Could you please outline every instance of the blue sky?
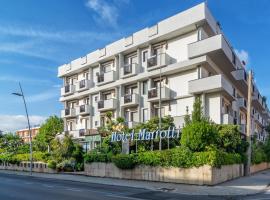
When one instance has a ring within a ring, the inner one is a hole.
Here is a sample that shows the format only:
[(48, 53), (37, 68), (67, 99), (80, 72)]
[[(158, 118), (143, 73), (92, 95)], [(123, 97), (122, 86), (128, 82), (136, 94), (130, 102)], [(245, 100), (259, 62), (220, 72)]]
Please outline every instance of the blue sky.
[[(32, 124), (41, 123), (47, 116), (54, 114), (59, 115), (62, 105), (58, 102), (62, 81), (57, 78), (57, 67), (78, 57), (82, 56), (115, 40), (119, 39), (145, 27), (150, 26), (161, 20), (202, 2), (201, 0), (72, 0), (0, 0), (0, 130), (6, 131), (26, 127), (26, 122), (24, 116), (23, 104), (20, 98), (10, 95), (10, 93), (18, 90), (18, 81), (21, 81), (28, 103)], [(214, 17), (221, 22), (223, 30), (233, 46), (238, 52), (242, 59), (246, 60), (249, 67), (255, 71), (256, 81), (263, 94), (270, 99), (270, 91), (269, 78), (270, 70), (268, 62), (269, 55), (270, 17), (270, 2), (266, 0), (237, 0), (228, 0), (224, 1), (208, 0), (208, 4)]]

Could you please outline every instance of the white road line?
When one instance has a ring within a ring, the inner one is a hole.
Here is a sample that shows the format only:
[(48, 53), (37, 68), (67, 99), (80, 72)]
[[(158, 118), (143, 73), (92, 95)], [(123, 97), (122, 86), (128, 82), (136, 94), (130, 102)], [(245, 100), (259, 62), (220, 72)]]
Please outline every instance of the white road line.
[(120, 198), (124, 199), (137, 200), (143, 200), (139, 198), (130, 197), (115, 195), (105, 195), (109, 197), (117, 198), (120, 199), (118, 198), (122, 199)]
[(66, 188), (66, 190), (77, 192), (81, 192), (82, 190), (75, 188)]
[(55, 186), (44, 184), (41, 185), (48, 188), (53, 188)]

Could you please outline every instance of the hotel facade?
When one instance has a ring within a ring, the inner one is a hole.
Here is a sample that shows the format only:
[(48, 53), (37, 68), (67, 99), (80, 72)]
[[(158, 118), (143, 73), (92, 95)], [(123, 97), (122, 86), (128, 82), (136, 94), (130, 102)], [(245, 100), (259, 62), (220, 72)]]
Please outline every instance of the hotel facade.
[[(98, 144), (98, 135), (97, 128), (105, 125), (105, 115), (107, 111), (112, 111), (113, 118), (124, 117), (128, 126), (132, 127), (138, 123), (144, 122), (155, 116), (159, 116), (159, 97), (161, 101), (161, 116), (169, 115), (173, 117), (176, 127), (182, 127), (184, 123), (184, 117), (187, 111), (191, 114), (195, 97), (200, 97), (202, 101), (203, 113), (217, 124), (238, 124), (242, 133), (246, 135), (247, 113), (247, 99), (248, 93), (247, 74), (244, 63), (238, 58), (229, 42), (221, 31), (220, 24), (212, 16), (206, 4), (203, 3), (173, 16), (158, 23), (112, 43), (85, 56), (72, 61), (59, 67), (57, 76), (63, 80), (60, 101), (64, 104), (60, 115), (64, 120), (65, 131), (83, 142), (87, 142), (91, 150)], [(252, 134), (257, 135), (258, 140), (264, 140), (266, 136), (264, 128), (269, 122), (270, 114), (265, 100), (253, 81), (252, 120)]]

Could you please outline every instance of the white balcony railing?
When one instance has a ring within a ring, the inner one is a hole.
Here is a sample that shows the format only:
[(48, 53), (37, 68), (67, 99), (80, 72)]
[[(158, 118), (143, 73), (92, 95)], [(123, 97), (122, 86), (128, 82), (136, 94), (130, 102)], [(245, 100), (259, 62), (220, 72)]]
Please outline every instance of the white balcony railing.
[(86, 90), (91, 88), (92, 84), (93, 83), (89, 80), (84, 79), (79, 81), (78, 81), (76, 85), (76, 91), (78, 91), (78, 92)]
[(76, 115), (76, 109), (74, 108), (68, 108), (61, 111), (61, 116), (62, 118), (71, 117), (75, 117)]
[(73, 94), (76, 90), (75, 85), (67, 85), (61, 88), (61, 96), (67, 96)]
[(102, 100), (98, 101), (98, 110), (101, 111), (113, 110), (117, 108), (117, 99), (113, 98), (106, 100)]
[[(166, 86), (162, 86), (164, 87), (161, 87), (161, 91), (160, 88), (158, 87), (152, 88), (149, 90), (148, 91), (148, 101), (158, 101), (159, 99), (164, 100), (169, 100), (170, 98), (170, 89)], [(160, 94), (160, 90), (161, 92), (161, 96)]]
[(110, 72), (102, 73), (98, 73), (97, 76), (97, 83), (98, 87), (100, 85), (102, 85), (113, 82), (116, 80), (116, 72), (114, 71), (108, 71)]
[(89, 115), (90, 113), (90, 105), (88, 105), (84, 104), (86, 105), (81, 105), (76, 108), (76, 111), (77, 115)]
[(151, 57), (147, 59), (147, 67), (148, 71), (154, 70), (167, 65), (170, 64), (170, 60), (169, 56), (165, 53), (161, 53), (161, 54), (151, 56)]
[(138, 105), (139, 103), (139, 95), (135, 93), (133, 94), (127, 94), (122, 97), (121, 98), (121, 105), (122, 107), (131, 106)]
[(137, 63), (133, 63), (131, 64), (123, 65), (125, 66), (121, 68), (121, 78), (127, 78), (138, 74), (139, 72), (139, 67)]

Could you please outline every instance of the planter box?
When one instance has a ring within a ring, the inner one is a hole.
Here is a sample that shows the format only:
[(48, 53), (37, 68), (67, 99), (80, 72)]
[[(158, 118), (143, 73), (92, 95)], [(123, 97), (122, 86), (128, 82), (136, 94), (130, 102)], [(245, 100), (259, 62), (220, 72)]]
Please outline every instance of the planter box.
[(215, 185), (244, 175), (244, 169), (242, 164), (229, 165), (223, 166), (220, 168), (214, 168), (207, 165), (196, 168), (197, 167), (189, 168), (174, 168), (176, 167), (168, 168), (159, 167), (143, 166), (137, 166), (133, 169), (127, 170), (123, 170), (118, 168), (112, 163), (101, 163), (97, 162), (89, 164), (85, 164), (85, 174), (89, 176), (102, 177), (114, 178), (125, 179), (137, 180), (152, 181), (161, 182), (178, 183), (200, 185)]
[(270, 168), (270, 163), (264, 162), (259, 164), (253, 165), (250, 167), (250, 173), (253, 174), (257, 172), (265, 170)]
[[(15, 165), (11, 164), (5, 163), (0, 164), (0, 170), (4, 170), (21, 171), (30, 171), (30, 162), (23, 162), (18, 165), (16, 163)], [(48, 168), (46, 163), (38, 162), (33, 162), (32, 172), (45, 173), (56, 173), (56, 171), (52, 169)]]

